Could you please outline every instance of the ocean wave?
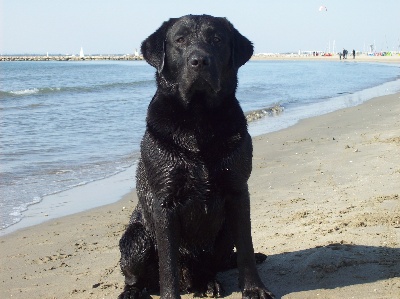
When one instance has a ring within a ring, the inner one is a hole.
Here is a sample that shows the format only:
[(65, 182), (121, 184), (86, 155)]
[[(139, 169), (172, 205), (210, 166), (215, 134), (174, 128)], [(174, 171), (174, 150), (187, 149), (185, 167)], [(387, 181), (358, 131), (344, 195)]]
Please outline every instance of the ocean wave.
[(30, 88), (26, 89), (17, 90), (5, 91), (0, 91), (0, 98), (13, 97), (18, 97), (27, 96), (35, 94), (35, 95), (39, 94), (43, 94), (61, 91), (61, 88)]
[(101, 84), (96, 85), (80, 86), (56, 87), (32, 88), (8, 91), (0, 90), (0, 99), (12, 97), (11, 98), (35, 95), (37, 96), (42, 95), (54, 93), (88, 93), (97, 92), (95, 93), (103, 92), (108, 90), (130, 88), (140, 88), (152, 86), (154, 85), (154, 80), (142, 80), (144, 81), (124, 82), (117, 82)]
[(8, 92), (11, 94), (18, 95), (27, 95), (34, 94), (39, 92), (39, 89), (35, 88), (31, 88), (33, 89), (26, 89), (22, 90), (12, 91)]

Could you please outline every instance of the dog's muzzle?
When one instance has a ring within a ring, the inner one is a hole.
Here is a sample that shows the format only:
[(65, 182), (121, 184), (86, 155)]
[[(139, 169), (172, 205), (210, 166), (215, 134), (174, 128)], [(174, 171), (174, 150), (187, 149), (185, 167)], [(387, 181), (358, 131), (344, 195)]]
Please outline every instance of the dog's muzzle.
[(201, 90), (212, 87), (211, 88), (214, 92), (218, 92), (221, 88), (220, 83), (219, 73), (214, 58), (206, 53), (198, 51), (193, 51), (189, 56), (187, 60), (188, 75), (191, 79), (192, 82), (191, 87), (196, 90)]

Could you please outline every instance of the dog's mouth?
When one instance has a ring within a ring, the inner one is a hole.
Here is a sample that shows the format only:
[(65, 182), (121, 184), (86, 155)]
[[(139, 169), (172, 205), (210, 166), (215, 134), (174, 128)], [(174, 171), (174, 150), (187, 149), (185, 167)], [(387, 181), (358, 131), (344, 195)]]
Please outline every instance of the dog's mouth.
[(219, 80), (213, 80), (208, 76), (196, 76), (195, 78), (191, 77), (190, 79), (187, 77), (183, 84), (179, 84), (179, 90), (184, 104), (189, 106), (193, 104), (197, 105), (198, 104), (206, 105), (208, 107), (214, 107), (219, 105), (218, 97), (218, 93), (221, 89)]
[(209, 75), (203, 76), (199, 75), (193, 82), (190, 87), (190, 90), (195, 91), (207, 91), (217, 93), (221, 89), (219, 80), (217, 80), (211, 79)]

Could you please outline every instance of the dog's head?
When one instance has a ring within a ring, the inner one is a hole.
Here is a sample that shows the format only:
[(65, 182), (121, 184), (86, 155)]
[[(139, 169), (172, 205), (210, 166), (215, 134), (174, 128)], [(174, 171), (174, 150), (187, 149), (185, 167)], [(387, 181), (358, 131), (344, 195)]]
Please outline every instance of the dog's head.
[(189, 102), (194, 95), (200, 93), (212, 98), (220, 98), (235, 92), (237, 81), (237, 70), (249, 60), (253, 53), (253, 47), (251, 42), (237, 31), (227, 19), (203, 15), (197, 16), (189, 15), (176, 19), (171, 19), (163, 23), (161, 27), (143, 42), (141, 48), (144, 58), (148, 63), (157, 69), (157, 79), (159, 88), (166, 88), (172, 91), (176, 91), (185, 102)]

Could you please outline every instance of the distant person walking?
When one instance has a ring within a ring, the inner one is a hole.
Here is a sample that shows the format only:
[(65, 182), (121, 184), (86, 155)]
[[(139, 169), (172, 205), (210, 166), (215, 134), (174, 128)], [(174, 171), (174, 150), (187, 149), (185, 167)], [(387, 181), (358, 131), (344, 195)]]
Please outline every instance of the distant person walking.
[(346, 59), (346, 51), (343, 47), (343, 59)]
[(341, 61), (342, 58), (342, 54), (343, 53), (339, 52), (339, 57)]
[(352, 53), (353, 55), (353, 59), (355, 59), (355, 57), (356, 53), (354, 49), (353, 49)]

